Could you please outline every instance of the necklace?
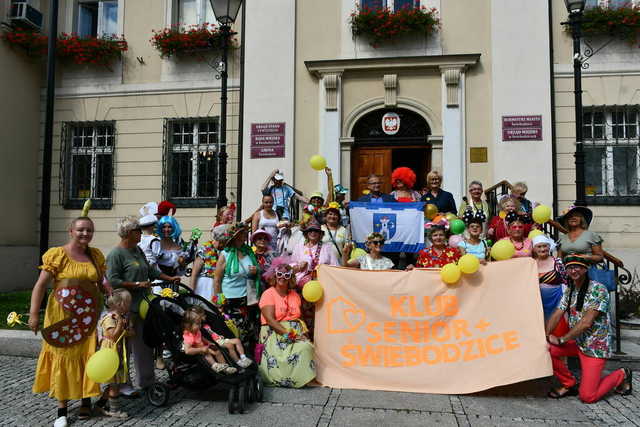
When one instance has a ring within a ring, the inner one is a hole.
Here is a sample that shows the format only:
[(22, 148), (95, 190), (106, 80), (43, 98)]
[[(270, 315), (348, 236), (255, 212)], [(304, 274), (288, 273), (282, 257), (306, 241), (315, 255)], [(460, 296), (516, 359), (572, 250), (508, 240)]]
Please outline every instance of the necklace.
[(514, 246), (516, 250), (522, 250), (524, 247), (525, 243), (526, 242), (522, 241), (519, 248), (515, 241), (514, 243), (513, 238), (509, 238), (512, 243)]

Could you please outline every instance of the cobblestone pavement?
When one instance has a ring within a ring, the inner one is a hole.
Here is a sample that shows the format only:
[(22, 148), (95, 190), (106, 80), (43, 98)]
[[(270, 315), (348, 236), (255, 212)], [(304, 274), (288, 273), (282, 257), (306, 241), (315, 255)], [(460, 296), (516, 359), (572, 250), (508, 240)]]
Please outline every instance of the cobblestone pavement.
[[(204, 392), (193, 392), (180, 389), (172, 393), (169, 405), (161, 408), (152, 407), (144, 399), (124, 400), (124, 408), (131, 416), (126, 420), (115, 420), (97, 416), (87, 421), (77, 421), (78, 402), (72, 402), (69, 411), (70, 424), (77, 426), (230, 426), (372, 426), (532, 426), (547, 425), (596, 426), (612, 425), (621, 426), (640, 426), (640, 381), (634, 381), (636, 396), (625, 397), (613, 395), (596, 404), (586, 405), (573, 397), (555, 401), (545, 397), (549, 384), (548, 380), (538, 380), (500, 388), (478, 394), (457, 396), (351, 390), (314, 387), (298, 390), (266, 388), (264, 403), (251, 405), (245, 415), (229, 415), (227, 411), (226, 393), (223, 389)], [(55, 403), (45, 395), (32, 395), (31, 388), (36, 360), (28, 358), (0, 356), (1, 371), (0, 394), (0, 426), (51, 426), (55, 415)]]

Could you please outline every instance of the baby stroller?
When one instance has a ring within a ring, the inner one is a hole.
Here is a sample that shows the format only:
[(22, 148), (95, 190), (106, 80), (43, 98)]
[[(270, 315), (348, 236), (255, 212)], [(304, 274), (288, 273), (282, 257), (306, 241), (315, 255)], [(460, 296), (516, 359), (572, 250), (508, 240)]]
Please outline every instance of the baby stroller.
[[(157, 349), (159, 354), (172, 355), (165, 358), (165, 365), (170, 379), (170, 383), (190, 389), (206, 389), (220, 383), (228, 386), (228, 413), (244, 413), (247, 403), (259, 402), (263, 400), (264, 385), (255, 362), (247, 368), (241, 368), (231, 359), (226, 348), (218, 346), (204, 326), (201, 331), (203, 337), (222, 352), (228, 364), (238, 369), (238, 373), (227, 375), (214, 372), (203, 356), (191, 356), (184, 353), (182, 335), (182, 318), (186, 309), (197, 305), (205, 310), (206, 324), (216, 333), (227, 338), (236, 338), (225, 323), (224, 317), (216, 306), (193, 292), (190, 288), (182, 284), (165, 284), (164, 287), (169, 287), (179, 295), (174, 298), (151, 295), (144, 295), (149, 307), (145, 321), (143, 336), (146, 345)], [(170, 389), (167, 384), (156, 382), (146, 392), (148, 402), (157, 407), (166, 405), (169, 399)]]

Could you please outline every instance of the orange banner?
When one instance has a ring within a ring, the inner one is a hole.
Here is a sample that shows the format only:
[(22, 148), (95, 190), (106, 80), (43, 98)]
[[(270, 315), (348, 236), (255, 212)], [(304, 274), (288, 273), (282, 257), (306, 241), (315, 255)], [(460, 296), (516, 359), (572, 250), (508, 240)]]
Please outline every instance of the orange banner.
[(552, 369), (545, 336), (543, 314), (538, 284), (536, 262), (529, 257), (487, 264), (471, 275), (464, 275), (457, 284), (450, 286), (443, 283), (437, 270), (391, 271), (365, 271), (321, 265), (318, 279), (324, 288), (324, 297), (316, 306), (315, 329), (315, 347), (317, 366), (317, 380), (326, 387), (452, 394), (471, 393), (498, 386), (551, 375)]

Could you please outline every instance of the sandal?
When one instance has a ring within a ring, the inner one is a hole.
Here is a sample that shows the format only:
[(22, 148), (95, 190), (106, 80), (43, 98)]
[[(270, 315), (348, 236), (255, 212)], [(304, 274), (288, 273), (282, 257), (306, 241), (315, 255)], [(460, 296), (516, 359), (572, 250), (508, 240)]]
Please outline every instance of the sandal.
[(621, 385), (622, 386), (626, 385), (628, 387), (621, 389), (620, 390), (620, 386), (615, 390), (616, 392), (617, 393), (624, 396), (631, 395), (633, 390), (632, 382), (633, 376), (632, 371), (628, 368), (622, 368), (625, 374), (624, 381)]
[(81, 406), (79, 409), (78, 415), (78, 419), (82, 420), (86, 420), (90, 418), (91, 416), (92, 411), (90, 406)]
[(547, 396), (554, 399), (559, 399), (570, 396), (577, 396), (578, 394), (578, 389), (577, 384), (573, 386), (568, 388), (567, 389), (564, 393), (560, 393), (557, 389), (552, 389), (552, 390), (548, 392)]

